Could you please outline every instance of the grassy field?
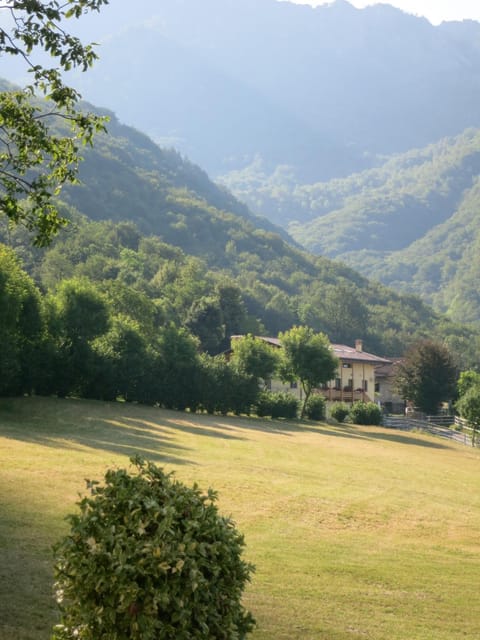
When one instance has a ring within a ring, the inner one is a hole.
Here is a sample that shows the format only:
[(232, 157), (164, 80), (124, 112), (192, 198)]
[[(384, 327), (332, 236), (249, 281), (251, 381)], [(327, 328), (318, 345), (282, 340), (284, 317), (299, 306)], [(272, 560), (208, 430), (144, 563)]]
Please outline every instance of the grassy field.
[(218, 489), (220, 512), (233, 517), (247, 541), (246, 557), (256, 565), (256, 573), (244, 599), (259, 623), (251, 640), (448, 640), (480, 638), (480, 452), (432, 437), (371, 427), (336, 426), (190, 415), (122, 404), (24, 398), (0, 401), (0, 555), (0, 640), (47, 640), (56, 615), (51, 593), (52, 544), (66, 532), (65, 516), (75, 511), (75, 502), (85, 489), (84, 478), (101, 479), (107, 467), (127, 466), (130, 454), (141, 453), (177, 475), (180, 480)]

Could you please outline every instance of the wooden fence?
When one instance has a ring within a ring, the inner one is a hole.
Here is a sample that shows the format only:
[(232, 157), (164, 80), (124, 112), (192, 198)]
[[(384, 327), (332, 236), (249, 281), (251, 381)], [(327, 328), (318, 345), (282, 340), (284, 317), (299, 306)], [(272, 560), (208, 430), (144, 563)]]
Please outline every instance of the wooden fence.
[[(384, 426), (397, 429), (409, 431), (415, 430), (424, 431), (462, 444), (471, 446), (472, 442), (472, 430), (466, 426), (456, 422), (455, 417), (451, 416), (426, 416), (422, 419), (405, 416), (385, 415), (383, 421)], [(463, 429), (462, 433), (447, 426), (453, 424), (459, 426)]]

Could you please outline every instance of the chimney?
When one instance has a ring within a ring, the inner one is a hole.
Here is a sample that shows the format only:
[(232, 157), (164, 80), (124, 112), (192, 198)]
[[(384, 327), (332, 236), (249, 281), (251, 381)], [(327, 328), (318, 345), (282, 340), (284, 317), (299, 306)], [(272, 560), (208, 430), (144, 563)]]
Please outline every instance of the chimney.
[(355, 340), (355, 348), (357, 352), (362, 352), (363, 350), (363, 340), (359, 339)]

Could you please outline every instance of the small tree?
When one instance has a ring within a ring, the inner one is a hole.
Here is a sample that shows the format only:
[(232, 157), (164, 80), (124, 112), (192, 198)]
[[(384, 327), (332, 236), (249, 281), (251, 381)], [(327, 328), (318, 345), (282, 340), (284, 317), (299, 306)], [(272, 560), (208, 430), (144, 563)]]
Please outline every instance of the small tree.
[(437, 413), (439, 402), (451, 399), (455, 392), (457, 373), (455, 365), (449, 351), (444, 345), (428, 340), (423, 340), (415, 344), (407, 351), (403, 362), (399, 363), (394, 383), (397, 391), (402, 398), (411, 402), (423, 412), (433, 414)]
[(70, 516), (71, 532), (56, 546), (55, 582), (56, 596), (61, 612), (61, 623), (54, 628), (53, 640), (98, 640), (103, 637), (118, 640), (178, 640), (199, 639), (243, 640), (253, 627), (253, 618), (242, 606), (240, 597), (254, 567), (241, 560), (244, 541), (231, 520), (218, 514), (215, 491), (209, 490), (205, 496), (196, 486), (188, 488), (154, 465), (137, 458), (132, 460), (138, 471), (134, 475), (124, 469), (107, 471), (103, 487), (95, 482), (87, 482), (91, 494), (79, 502), (80, 514)]
[(456, 408), (462, 418), (466, 419), (469, 426), (472, 430), (472, 446), (475, 446), (477, 433), (480, 427), (480, 385), (471, 385), (461, 397), (456, 404)]
[(338, 360), (334, 355), (327, 337), (321, 333), (315, 333), (311, 328), (303, 326), (296, 326), (288, 331), (279, 335), (283, 350), (280, 372), (283, 380), (293, 382), (300, 381), (304, 394), (304, 399), (301, 411), (301, 418), (305, 416), (305, 408), (313, 389), (334, 378), (338, 364)]
[(231, 361), (238, 369), (246, 374), (254, 377), (258, 383), (263, 382), (264, 386), (268, 379), (272, 378), (278, 367), (280, 359), (278, 351), (273, 347), (260, 338), (256, 338), (250, 334), (232, 342), (233, 352)]
[(470, 388), (475, 386), (480, 388), (480, 373), (472, 370), (460, 372), (459, 378), (457, 384), (457, 392), (460, 399)]

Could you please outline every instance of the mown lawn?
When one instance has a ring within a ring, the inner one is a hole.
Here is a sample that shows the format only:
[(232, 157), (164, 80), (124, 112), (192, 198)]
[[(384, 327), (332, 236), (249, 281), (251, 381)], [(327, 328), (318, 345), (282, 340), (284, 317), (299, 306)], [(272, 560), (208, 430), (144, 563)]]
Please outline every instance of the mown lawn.
[(65, 516), (75, 510), (75, 502), (85, 489), (84, 478), (101, 479), (107, 467), (128, 465), (129, 456), (137, 452), (175, 472), (180, 480), (218, 489), (220, 511), (233, 517), (247, 541), (246, 557), (256, 565), (256, 573), (244, 599), (259, 623), (251, 640), (351, 640), (448, 640), (480, 638), (480, 452), (432, 437), (372, 427), (337, 426), (191, 415), (114, 403), (26, 398), (0, 401), (0, 555), (0, 640), (47, 640), (56, 615), (51, 593), (52, 544), (66, 532)]

